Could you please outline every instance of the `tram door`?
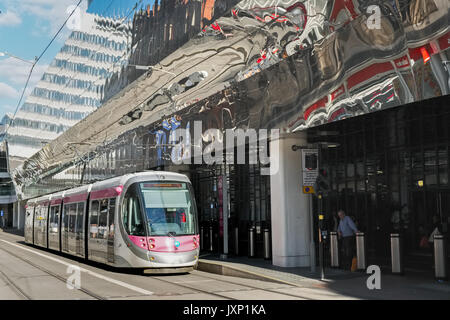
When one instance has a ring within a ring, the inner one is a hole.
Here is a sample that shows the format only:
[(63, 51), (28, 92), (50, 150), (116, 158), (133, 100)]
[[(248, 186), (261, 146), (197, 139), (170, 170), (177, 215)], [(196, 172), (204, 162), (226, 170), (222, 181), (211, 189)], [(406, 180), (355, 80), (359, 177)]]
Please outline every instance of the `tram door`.
[(108, 219), (108, 226), (107, 247), (107, 261), (110, 263), (114, 263), (114, 228), (115, 204), (116, 199), (115, 198), (111, 198), (110, 200), (109, 198)]
[(25, 241), (28, 243), (33, 243), (34, 231), (34, 206), (28, 205), (28, 206), (26, 210), (25, 231)]
[(63, 216), (62, 220), (61, 233), (61, 243), (62, 241), (61, 247), (63, 252), (68, 252), (69, 250), (69, 206), (70, 205), (66, 204), (63, 207), (63, 211), (62, 216)]
[(100, 261), (106, 263), (107, 261), (108, 233), (109, 235), (108, 228), (108, 199), (101, 199), (100, 202), (99, 213), (98, 234), (97, 245), (98, 253), (98, 257)]
[(76, 222), (75, 236), (76, 242), (76, 254), (80, 256), (84, 256), (84, 215), (85, 203), (80, 201), (77, 205)]
[(99, 218), (98, 214), (99, 204), (99, 200), (94, 200), (90, 203), (89, 210), (89, 227), (88, 250), (88, 259), (90, 260), (99, 261), (99, 248), (98, 250), (99, 244), (98, 240), (99, 234), (99, 224), (98, 226)]
[(59, 248), (59, 215), (60, 205), (55, 205), (50, 207), (50, 210), (48, 222), (48, 240), (49, 248), (51, 249), (58, 250)]
[(77, 203), (72, 203), (68, 205), (68, 237), (67, 235), (68, 241), (68, 251), (71, 253), (76, 254), (77, 250), (76, 251), (77, 247), (76, 230), (77, 207)]

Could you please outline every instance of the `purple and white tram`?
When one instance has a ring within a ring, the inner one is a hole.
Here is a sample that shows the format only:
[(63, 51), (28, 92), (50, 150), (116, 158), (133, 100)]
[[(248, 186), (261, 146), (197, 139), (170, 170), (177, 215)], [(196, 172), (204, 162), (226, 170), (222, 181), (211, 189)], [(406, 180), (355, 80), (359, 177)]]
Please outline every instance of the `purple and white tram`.
[(156, 272), (191, 271), (198, 261), (199, 251), (199, 240), (196, 203), (190, 181), (185, 175), (170, 172), (156, 171), (131, 174), (117, 177), (29, 200), (26, 207), (25, 242), (31, 244), (117, 267), (152, 269)]

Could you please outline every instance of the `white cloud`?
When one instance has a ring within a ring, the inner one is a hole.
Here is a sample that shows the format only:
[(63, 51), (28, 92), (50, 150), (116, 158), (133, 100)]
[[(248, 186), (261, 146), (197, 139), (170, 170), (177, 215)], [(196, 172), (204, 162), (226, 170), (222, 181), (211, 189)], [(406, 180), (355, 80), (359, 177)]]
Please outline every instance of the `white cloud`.
[[(26, 63), (17, 59), (11, 57), (9, 58), (0, 60), (0, 79), (4, 79), (3, 81), (22, 86), (25, 84), (27, 78), (31, 68), (31, 64)], [(41, 65), (38, 63), (35, 67), (32, 74), (29, 85), (32, 87), (40, 80), (43, 74), (47, 69), (49, 65)]]
[[(20, 12), (37, 17), (39, 21), (48, 23), (50, 27), (50, 33), (52, 34), (56, 33), (67, 18), (71, 14), (66, 12), (68, 7), (72, 5), (75, 5), (79, 2), (76, 0), (23, 0), (17, 3), (20, 8)], [(87, 1), (83, 0), (79, 7), (83, 13), (87, 10)], [(41, 22), (39, 26), (45, 28)], [(68, 29), (67, 27), (63, 29)]]
[(9, 114), (12, 118), (12, 116), (15, 110), (15, 106), (5, 104), (0, 106), (0, 120), (2, 119), (5, 114)]
[(19, 94), (19, 92), (14, 88), (5, 83), (1, 82), (0, 83), (0, 99), (3, 98), (9, 99), (13, 98), (17, 98)]
[(0, 26), (14, 26), (19, 25), (22, 21), (21, 17), (17, 15), (14, 11), (8, 10), (6, 12), (2, 12), (0, 15)]

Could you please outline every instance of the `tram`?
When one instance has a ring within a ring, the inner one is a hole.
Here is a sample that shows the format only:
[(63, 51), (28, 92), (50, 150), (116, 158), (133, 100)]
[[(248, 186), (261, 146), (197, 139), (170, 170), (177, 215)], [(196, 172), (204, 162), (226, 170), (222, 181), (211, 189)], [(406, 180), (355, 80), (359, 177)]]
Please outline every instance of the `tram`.
[(173, 172), (155, 171), (129, 174), (109, 179), (29, 200), (26, 205), (25, 242), (40, 247), (46, 248), (119, 268), (142, 268), (154, 273), (177, 272), (189, 272), (197, 265), (199, 253), (199, 242), (197, 209), (191, 184), (187, 176)]

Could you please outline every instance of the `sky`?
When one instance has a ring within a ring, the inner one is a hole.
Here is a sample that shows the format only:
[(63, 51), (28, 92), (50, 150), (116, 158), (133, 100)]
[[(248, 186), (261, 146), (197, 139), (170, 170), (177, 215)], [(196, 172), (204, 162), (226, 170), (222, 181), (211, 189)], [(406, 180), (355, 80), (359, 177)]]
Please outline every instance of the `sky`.
[[(35, 57), (40, 55), (72, 11), (68, 8), (77, 4), (80, 0), (0, 0), (0, 52), (6, 52), (26, 60), (32, 61)], [(32, 64), (7, 56), (0, 56), (0, 121), (7, 112), (14, 113)], [(136, 3), (140, 3), (138, 8), (154, 1), (150, 0), (94, 0), (88, 10), (88, 0), (82, 0), (80, 10), (100, 14), (106, 16), (118, 16), (122, 17), (129, 13)], [(24, 98), (21, 103), (25, 101), (26, 97), (32, 90), (64, 43), (72, 30), (66, 25), (35, 67)]]

